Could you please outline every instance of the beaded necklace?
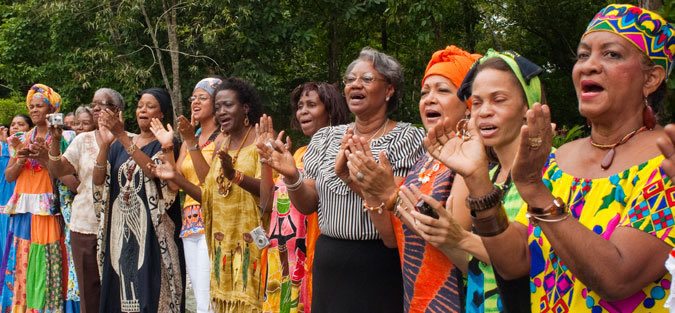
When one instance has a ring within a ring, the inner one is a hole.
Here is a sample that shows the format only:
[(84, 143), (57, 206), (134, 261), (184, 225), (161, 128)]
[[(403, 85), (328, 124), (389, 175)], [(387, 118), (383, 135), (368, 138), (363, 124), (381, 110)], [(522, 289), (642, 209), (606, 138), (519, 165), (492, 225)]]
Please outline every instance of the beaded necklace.
[[(225, 179), (226, 181), (224, 170), (221, 168), (220, 174), (216, 180), (218, 184), (218, 193), (224, 197), (228, 197), (232, 183), (229, 179), (224, 186)], [(240, 152), (252, 128), (250, 125), (242, 141), (241, 142), (239, 147), (235, 154), (232, 158), (232, 165), (234, 169)], [(232, 137), (228, 135), (228, 140), (227, 149), (224, 151), (229, 151), (232, 139)]]

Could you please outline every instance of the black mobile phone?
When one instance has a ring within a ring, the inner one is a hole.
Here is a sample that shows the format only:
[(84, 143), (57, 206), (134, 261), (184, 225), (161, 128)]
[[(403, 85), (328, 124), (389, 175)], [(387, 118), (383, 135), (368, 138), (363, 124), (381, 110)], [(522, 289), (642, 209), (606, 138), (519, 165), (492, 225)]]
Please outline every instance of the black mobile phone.
[(420, 199), (415, 206), (418, 211), (419, 212), (423, 214), (431, 217), (437, 219), (439, 218), (439, 216), (433, 207), (431, 206), (422, 199)]

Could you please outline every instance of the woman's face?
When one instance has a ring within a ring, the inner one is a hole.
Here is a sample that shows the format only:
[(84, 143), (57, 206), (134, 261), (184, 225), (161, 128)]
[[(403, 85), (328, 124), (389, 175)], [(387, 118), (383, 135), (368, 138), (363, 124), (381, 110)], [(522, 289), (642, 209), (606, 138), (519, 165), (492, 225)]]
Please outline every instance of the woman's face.
[(220, 126), (221, 130), (227, 133), (232, 133), (244, 128), (244, 121), (248, 112), (248, 105), (241, 104), (238, 99), (236, 90), (226, 89), (218, 92), (215, 96), (214, 108), (217, 122)]
[(192, 96), (195, 100), (191, 102), (191, 111), (193, 119), (200, 122), (213, 118), (214, 114), (213, 107), (211, 103), (211, 97), (209, 93), (205, 90), (201, 88), (196, 88), (193, 92)]
[(32, 97), (29, 106), (29, 114), (33, 123), (37, 125), (39, 124), (41, 125), (46, 123), (47, 115), (51, 113), (52, 109), (44, 100), (40, 95)]
[(329, 115), (323, 102), (322, 103), (317, 92), (313, 90), (303, 92), (297, 104), (297, 110), (295, 114), (298, 121), (305, 136), (311, 137), (320, 129), (329, 125)]
[(155, 97), (148, 93), (142, 95), (138, 103), (136, 111), (136, 115), (138, 124), (141, 130), (149, 130), (150, 126), (150, 122), (152, 118), (157, 118), (161, 120), (164, 116), (161, 110), (161, 106)]
[(573, 80), (579, 103), (579, 108), (581, 115), (592, 120), (603, 117), (617, 119), (623, 114), (630, 113), (635, 110), (642, 110), (644, 94), (643, 89), (646, 79), (645, 72), (643, 68), (643, 53), (621, 36), (606, 31), (598, 31), (586, 35), (580, 43), (577, 52), (578, 58), (573, 69)]
[(111, 97), (106, 93), (100, 92), (96, 93), (92, 99), (92, 112), (94, 120), (97, 122), (101, 111), (102, 110), (107, 108), (114, 112), (117, 112), (117, 108), (112, 105), (113, 102)]
[(13, 135), (18, 132), (26, 132), (30, 130), (30, 126), (26, 120), (21, 116), (15, 116), (12, 121), (10, 125), (9, 131), (10, 135)]
[(419, 109), (423, 125), (428, 131), (436, 125), (444, 118), (450, 118), (454, 126), (467, 112), (467, 105), (457, 97), (457, 88), (452, 84), (450, 80), (440, 75), (434, 75), (427, 77), (421, 90), (421, 97), (419, 103)]
[(73, 129), (78, 135), (81, 133), (92, 131), (96, 128), (96, 124), (94, 123), (93, 116), (85, 111), (77, 115), (74, 123), (73, 124)]
[(524, 122), (528, 106), (521, 87), (513, 73), (487, 68), (477, 74), (473, 83), (472, 92), (472, 120), (475, 124), (485, 146), (496, 147), (507, 145), (519, 138), (521, 128)]
[(372, 114), (379, 111), (386, 112), (387, 98), (392, 96), (394, 92), (392, 85), (387, 82), (386, 78), (377, 72), (370, 61), (359, 61), (345, 77), (345, 86), (344, 91), (349, 110), (357, 116), (364, 114)]
[(69, 114), (64, 117), (64, 125), (69, 127), (72, 129), (74, 129), (75, 116), (73, 114)]

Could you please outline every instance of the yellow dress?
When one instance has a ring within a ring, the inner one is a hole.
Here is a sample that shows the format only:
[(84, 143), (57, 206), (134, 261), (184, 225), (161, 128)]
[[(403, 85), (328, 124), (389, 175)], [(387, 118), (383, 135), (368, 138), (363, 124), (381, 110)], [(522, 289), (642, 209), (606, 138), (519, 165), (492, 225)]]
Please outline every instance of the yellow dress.
[[(225, 197), (219, 193), (217, 179), (221, 171), (221, 161), (215, 157), (202, 189), (202, 211), (204, 222), (205, 232), (211, 264), (210, 294), (216, 312), (261, 312), (263, 295), (262, 289), (260, 260), (261, 252), (253, 242), (246, 242), (242, 235), (261, 225), (261, 221), (258, 198), (236, 184), (232, 184), (229, 194)], [(239, 171), (247, 177), (261, 178), (261, 166), (255, 144), (241, 148), (235, 167)], [(229, 155), (233, 156), (237, 151), (229, 151)], [(228, 184), (226, 178), (224, 184)]]

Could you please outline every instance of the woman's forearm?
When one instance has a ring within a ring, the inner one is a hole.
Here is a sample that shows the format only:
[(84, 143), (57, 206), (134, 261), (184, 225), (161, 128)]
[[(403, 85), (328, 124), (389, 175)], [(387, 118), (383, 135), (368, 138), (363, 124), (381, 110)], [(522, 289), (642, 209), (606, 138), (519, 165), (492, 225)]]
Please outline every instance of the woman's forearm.
[(19, 176), (23, 169), (23, 167), (26, 161), (25, 159), (21, 162), (17, 161), (17, 159), (13, 158), (11, 158), (6, 169), (5, 170), (5, 177), (7, 182), (11, 183), (17, 180), (18, 176)]
[(96, 160), (96, 164), (93, 171), (93, 185), (102, 185), (105, 181), (106, 171), (107, 167), (106, 166), (108, 162), (107, 160), (108, 156), (109, 147), (103, 147), (99, 149), (99, 153)]
[(300, 212), (305, 215), (311, 214), (317, 211), (319, 202), (318, 194), (315, 187), (315, 180), (307, 178), (305, 178), (302, 183), (297, 190), (293, 191), (288, 191), (290, 199), (294, 207)]
[(268, 166), (263, 165), (261, 170), (260, 189), (260, 199), (261, 207), (264, 212), (271, 212), (273, 207), (274, 189), (273, 173), (273, 169)]

